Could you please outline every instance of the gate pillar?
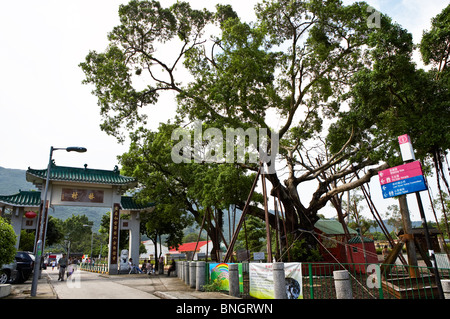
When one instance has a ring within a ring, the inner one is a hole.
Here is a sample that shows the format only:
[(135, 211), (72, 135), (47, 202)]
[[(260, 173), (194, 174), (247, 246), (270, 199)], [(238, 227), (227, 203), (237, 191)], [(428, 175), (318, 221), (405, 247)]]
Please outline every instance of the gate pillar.
[(137, 267), (139, 264), (139, 257), (140, 235), (140, 215), (139, 211), (131, 211), (130, 213), (129, 228), (129, 248), (130, 256), (133, 260)]
[(119, 225), (120, 219), (120, 207), (121, 207), (119, 203), (114, 203), (111, 214), (110, 219), (109, 245), (108, 256), (108, 272), (110, 275), (114, 275), (118, 274), (118, 264), (119, 260), (118, 256), (119, 252), (119, 239), (120, 229)]

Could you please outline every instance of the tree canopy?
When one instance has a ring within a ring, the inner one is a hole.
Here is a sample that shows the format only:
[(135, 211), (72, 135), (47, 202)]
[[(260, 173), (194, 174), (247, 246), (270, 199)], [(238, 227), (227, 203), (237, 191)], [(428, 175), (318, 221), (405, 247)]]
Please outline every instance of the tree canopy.
[[(238, 203), (243, 206), (254, 178), (253, 174), (248, 176), (240, 169), (228, 164), (206, 163), (174, 163), (171, 156), (171, 150), (175, 142), (171, 139), (171, 135), (176, 125), (166, 124), (161, 124), (157, 133), (142, 128), (131, 134), (132, 140), (129, 151), (120, 156), (123, 172), (138, 178), (142, 186), (137, 195), (137, 199), (146, 202), (150, 200), (158, 203), (154, 213), (146, 221), (147, 235), (155, 241), (155, 235), (169, 234), (167, 241), (168, 246), (176, 246), (180, 244), (183, 237), (183, 229), (195, 220), (199, 225), (204, 224), (204, 228), (215, 243), (215, 249), (220, 250), (218, 244), (220, 240), (219, 232), (222, 227), (222, 220), (224, 212), (232, 204)], [(217, 215), (215, 219), (213, 212)], [(207, 218), (207, 222), (202, 221)]]

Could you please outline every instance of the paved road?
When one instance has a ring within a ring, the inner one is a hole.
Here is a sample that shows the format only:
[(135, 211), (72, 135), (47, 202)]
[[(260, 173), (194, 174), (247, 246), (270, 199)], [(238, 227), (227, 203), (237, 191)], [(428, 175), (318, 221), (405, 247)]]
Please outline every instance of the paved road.
[(120, 278), (121, 276), (117, 276), (118, 278), (110, 277), (94, 273), (82, 271), (77, 271), (70, 277), (64, 281), (58, 281), (58, 271), (55, 269), (54, 271), (50, 270), (45, 271), (49, 275), (50, 283), (53, 287), (59, 299), (157, 299), (158, 297), (152, 294), (152, 286), (149, 284), (154, 280), (150, 279), (143, 275), (139, 278)]
[(120, 275), (108, 276), (108, 275), (82, 271), (77, 271), (70, 277), (63, 282), (58, 281), (58, 271), (49, 269), (43, 271), (43, 275), (47, 274), (49, 277), (49, 282), (57, 296), (58, 299), (236, 299), (223, 293), (211, 292), (200, 292), (188, 286), (180, 279), (176, 277), (168, 277), (165, 275), (150, 275), (142, 274)]

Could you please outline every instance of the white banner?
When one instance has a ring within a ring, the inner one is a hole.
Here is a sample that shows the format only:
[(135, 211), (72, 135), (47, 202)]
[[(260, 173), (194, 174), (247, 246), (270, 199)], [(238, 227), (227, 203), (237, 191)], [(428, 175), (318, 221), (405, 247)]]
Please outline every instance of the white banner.
[[(250, 290), (250, 295), (255, 298), (262, 299), (274, 299), (274, 287), (272, 263), (250, 263), (249, 268)], [(285, 271), (285, 278), (287, 298), (290, 299), (303, 299), (302, 284), (302, 267), (301, 263), (284, 263)]]

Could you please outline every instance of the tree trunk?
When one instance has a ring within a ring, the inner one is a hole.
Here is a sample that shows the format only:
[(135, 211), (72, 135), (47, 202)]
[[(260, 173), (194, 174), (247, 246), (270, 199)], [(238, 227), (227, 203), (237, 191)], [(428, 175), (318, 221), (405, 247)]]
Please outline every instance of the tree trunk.
[(154, 255), (155, 257), (155, 271), (159, 270), (158, 269), (158, 250), (157, 245), (158, 247), (157, 242), (158, 234), (156, 233), (155, 237), (151, 239), (154, 245), (155, 251), (154, 249), (155, 255)]
[[(211, 252), (211, 258), (213, 261), (220, 262), (220, 239), (221, 237), (219, 232), (221, 232), (221, 227), (223, 215), (223, 213), (219, 213), (219, 217), (218, 215), (215, 219), (210, 215), (213, 214), (209, 208), (207, 208), (207, 213), (206, 211), (207, 216), (206, 221), (206, 226), (205, 228), (212, 242), (213, 246)], [(217, 224), (213, 225), (212, 221), (213, 219), (219, 223)]]

